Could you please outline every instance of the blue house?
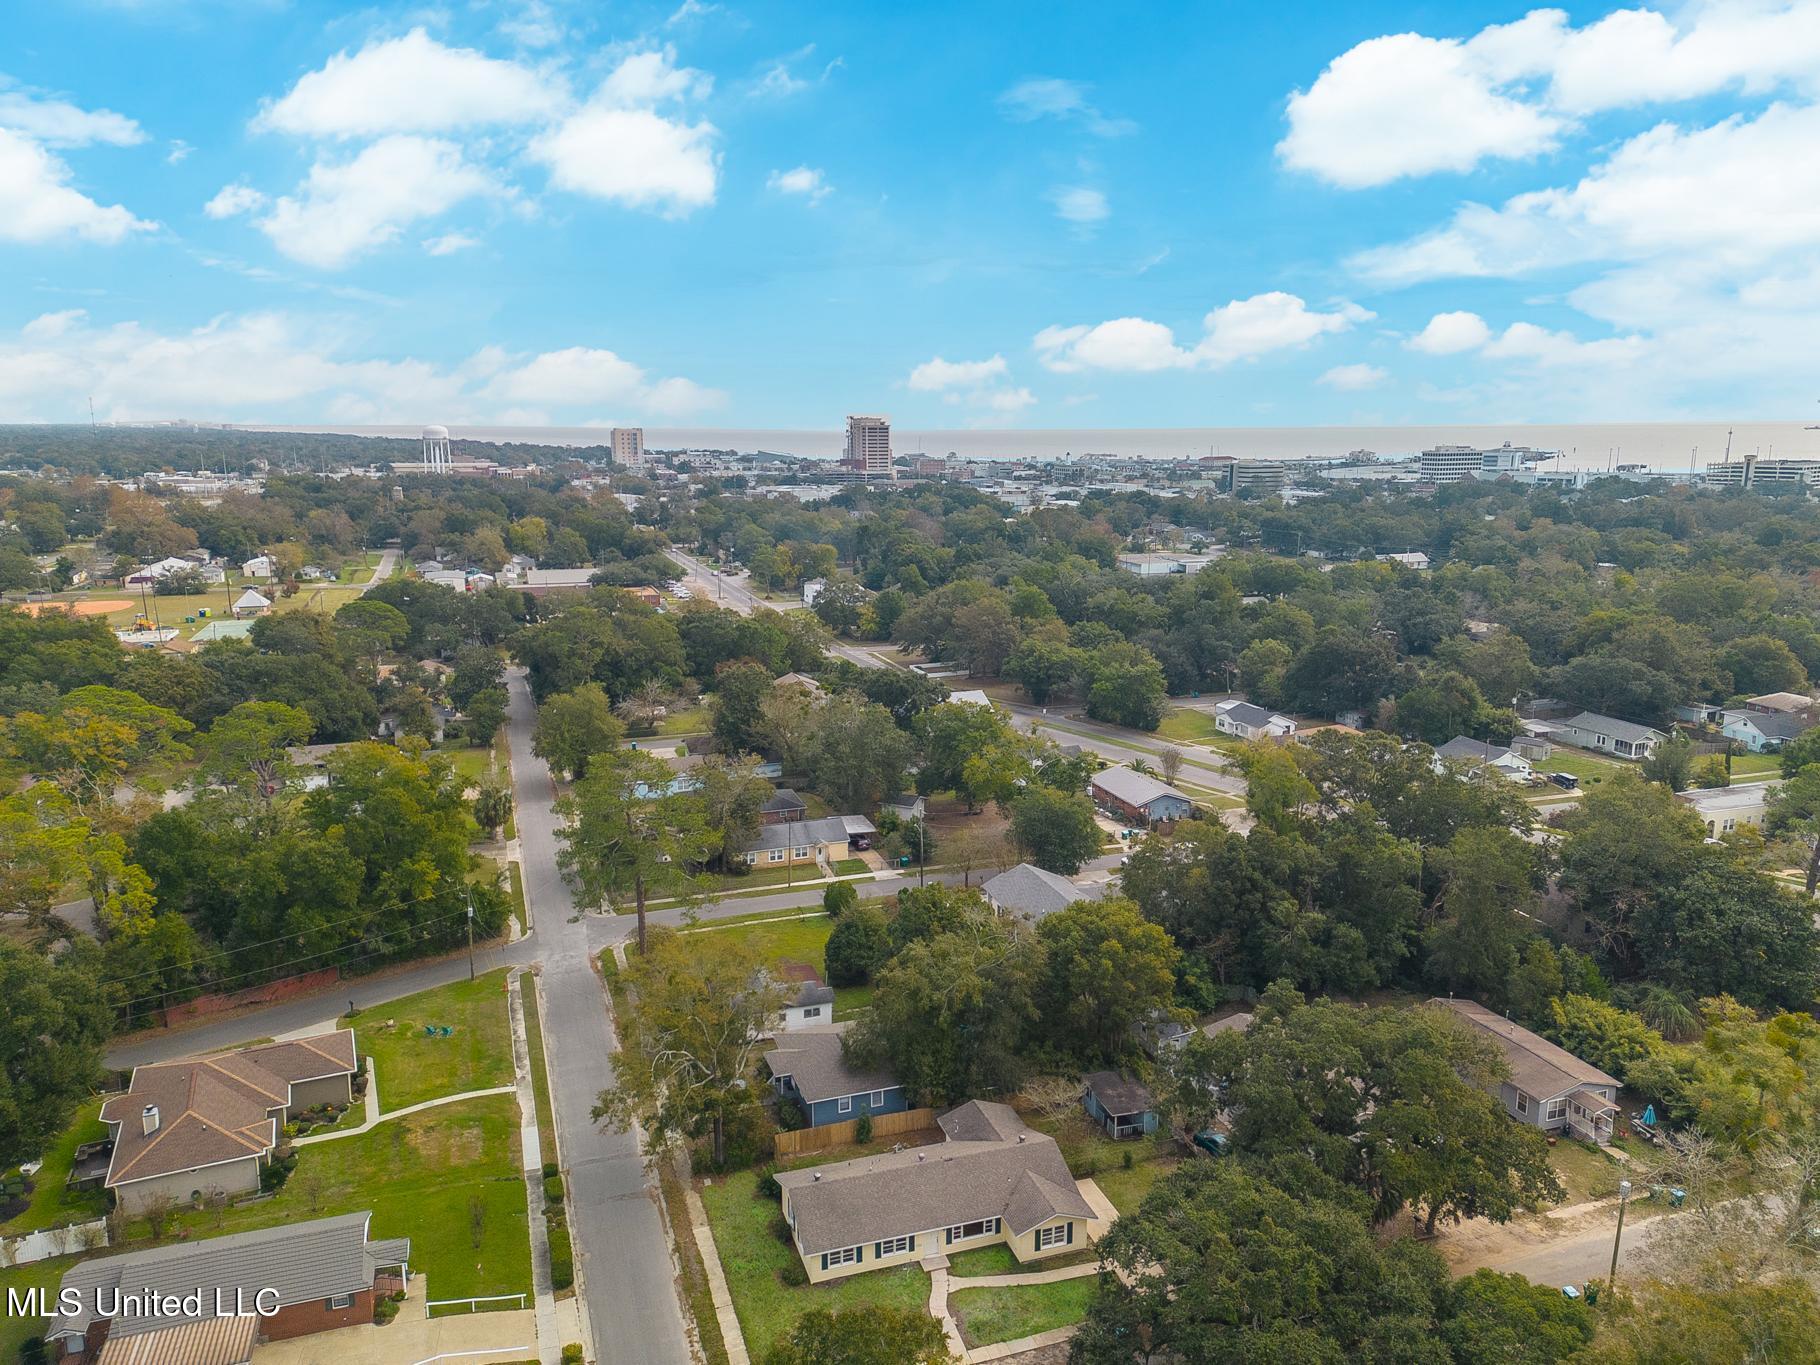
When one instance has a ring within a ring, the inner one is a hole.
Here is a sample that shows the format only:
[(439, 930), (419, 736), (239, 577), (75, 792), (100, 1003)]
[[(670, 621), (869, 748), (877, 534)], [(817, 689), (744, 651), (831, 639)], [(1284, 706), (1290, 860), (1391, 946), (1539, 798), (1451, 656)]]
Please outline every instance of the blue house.
[(1159, 1125), (1152, 1094), (1142, 1083), (1111, 1071), (1099, 1071), (1086, 1076), (1082, 1102), (1087, 1114), (1114, 1140), (1130, 1139), (1154, 1133)]
[(841, 1050), (846, 1023), (791, 1030), (764, 1057), (775, 1091), (800, 1105), (811, 1127), (857, 1120), (862, 1112), (877, 1115), (902, 1112), (910, 1108), (904, 1088), (895, 1076), (883, 1071), (864, 1071), (848, 1066)]
[(1723, 718), (1722, 731), (1725, 737), (1741, 744), (1751, 753), (1773, 752), (1812, 728), (1812, 723), (1800, 715), (1784, 712), (1763, 712), (1748, 710), (1726, 710), (1721, 713)]

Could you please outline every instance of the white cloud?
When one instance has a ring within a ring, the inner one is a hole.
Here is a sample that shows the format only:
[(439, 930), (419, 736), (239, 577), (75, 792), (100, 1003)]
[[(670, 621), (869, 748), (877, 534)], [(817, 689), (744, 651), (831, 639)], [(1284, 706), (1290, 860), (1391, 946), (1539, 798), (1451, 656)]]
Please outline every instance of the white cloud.
[(64, 148), (103, 144), (132, 147), (146, 140), (146, 134), (134, 119), (106, 110), (85, 110), (71, 103), (9, 84), (4, 77), (0, 77), (0, 129), (7, 129), (44, 145)]
[(1381, 385), (1389, 376), (1388, 371), (1381, 367), (1363, 363), (1340, 365), (1329, 369), (1320, 376), (1318, 382), (1333, 389), (1344, 392), (1364, 391)]
[(396, 135), (377, 140), (346, 162), (316, 161), (296, 196), (280, 197), (258, 225), (282, 253), (307, 265), (325, 269), (339, 269), (373, 248), (398, 238), (405, 226), (437, 215), (465, 199), (494, 190), (489, 174), (466, 160), (460, 147), (446, 140)]
[(531, 140), (530, 155), (549, 169), (551, 183), (558, 188), (635, 207), (661, 211), (668, 216), (682, 216), (715, 202), (720, 157), (714, 145), (719, 130), (706, 121), (692, 123), (664, 116), (649, 106), (705, 96), (711, 88), (711, 78), (696, 70), (676, 67), (668, 49), (636, 53), (626, 58), (611, 72), (589, 102)]
[(818, 203), (832, 192), (832, 187), (827, 184), (823, 170), (802, 165), (787, 171), (773, 170), (767, 178), (767, 188), (778, 193), (807, 198), (811, 204)]
[(517, 12), (502, 20), (498, 26), (499, 32), (510, 40), (525, 48), (549, 48), (564, 40), (567, 35), (566, 28), (546, 0), (525, 0)]
[(1736, 115), (1710, 127), (1690, 131), (1667, 122), (1629, 139), (1573, 186), (1519, 194), (1498, 208), (1467, 203), (1447, 225), (1407, 241), (1361, 253), (1351, 261), (1355, 269), (1379, 284), (1401, 284), (1446, 277), (1506, 276), (1569, 264), (1596, 261), (1633, 262), (1679, 256), (1704, 268), (1760, 264), (1788, 251), (1820, 246), (1820, 178), (1789, 172), (1820, 154), (1820, 106), (1772, 105), (1754, 119)]
[(683, 378), (650, 379), (645, 370), (607, 349), (573, 347), (539, 355), (521, 365), (500, 370), (484, 387), (486, 396), (518, 403), (622, 408), (668, 417), (691, 416), (719, 405), (725, 395)]
[(7, 128), (0, 128), (0, 241), (37, 244), (70, 238), (115, 245), (133, 233), (153, 230), (156, 224), (140, 219), (120, 205), (105, 206), (70, 186), (71, 168), (40, 144)]
[(1037, 402), (1035, 395), (1027, 388), (1020, 387), (988, 391), (982, 398), (982, 405), (994, 413), (1005, 414), (1012, 414), (1023, 411)]
[(1811, 94), (1820, 86), (1820, 7), (1807, 0), (1706, 0), (1668, 14), (1644, 8), (1618, 10), (1578, 30), (1559, 9), (1535, 10), (1514, 23), (1488, 27), (1467, 40), (1400, 33), (1366, 40), (1337, 57), (1306, 91), (1293, 92), (1288, 102), (1289, 131), (1277, 148), (1285, 164), (1347, 189), (1444, 171), (1467, 172), (1486, 159), (1521, 159), (1549, 151), (1585, 116), (1605, 110), (1692, 99), (1732, 90), (1759, 95), (1785, 87)]
[(761, 100), (790, 98), (829, 78), (834, 71), (844, 65), (844, 60), (838, 57), (824, 64), (818, 76), (811, 77), (799, 76), (795, 70), (796, 64), (808, 61), (815, 53), (815, 44), (810, 43), (794, 51), (770, 60), (763, 65), (758, 76), (745, 84), (746, 94)]
[(1021, 81), (1001, 94), (998, 102), (1003, 115), (1015, 122), (1032, 122), (1046, 118), (1077, 121), (1097, 136), (1110, 137), (1132, 132), (1136, 125), (1127, 119), (1108, 117), (1087, 100), (1088, 87), (1079, 82), (1059, 78), (1037, 77)]
[(450, 255), (479, 245), (479, 239), (461, 232), (451, 232), (446, 234), (424, 239), (423, 246), (427, 254), (437, 257)]
[(79, 311), (41, 317), (13, 337), (0, 336), (0, 401), (24, 420), (68, 419), (92, 394), (99, 414), (115, 420), (190, 415), (257, 421), (419, 422), (429, 420), (493, 423), (526, 405), (501, 401), (512, 392), (534, 395), (530, 402), (573, 420), (603, 401), (628, 418), (689, 417), (714, 406), (724, 396), (682, 377), (654, 379), (609, 351), (574, 349), (515, 359), (489, 347), (450, 369), (413, 358), (363, 359), (348, 356), (348, 336), (339, 324), (314, 322), (271, 313), (220, 317), (187, 332), (163, 333), (134, 322), (91, 327)]
[(915, 367), (906, 381), (909, 388), (916, 391), (937, 392), (962, 387), (978, 386), (1008, 376), (1008, 364), (1002, 355), (996, 354), (986, 360), (953, 362), (937, 356)]
[(665, 27), (675, 27), (716, 14), (724, 12), (723, 6), (713, 3), (706, 3), (702, 0), (683, 0), (683, 3), (665, 20)]
[(240, 182), (222, 187), (204, 206), (205, 215), (214, 219), (225, 219), (258, 209), (266, 203), (266, 195), (260, 191)]
[(167, 151), (166, 160), (167, 164), (175, 165), (179, 164), (194, 152), (194, 147), (183, 139), (173, 139), (170, 143)]
[(1468, 311), (1450, 311), (1434, 315), (1423, 329), (1406, 343), (1410, 349), (1433, 355), (1449, 355), (1478, 348), (1490, 339), (1490, 329), (1478, 314)]
[(1045, 328), (1032, 340), (1040, 361), (1052, 371), (1067, 373), (1095, 370), (1149, 372), (1171, 369), (1216, 368), (1279, 350), (1302, 347), (1326, 334), (1342, 332), (1374, 315), (1359, 306), (1343, 302), (1330, 312), (1311, 311), (1300, 297), (1277, 290), (1221, 305), (1204, 316), (1202, 339), (1191, 347), (1179, 344), (1171, 327), (1134, 316), (1095, 324)]
[(1107, 197), (1103, 192), (1086, 186), (1058, 187), (1049, 195), (1059, 217), (1066, 221), (1084, 225), (1098, 224), (1108, 218), (1111, 211)]
[(532, 122), (550, 115), (563, 101), (562, 83), (553, 73), (489, 57), (473, 49), (447, 47), (417, 27), (400, 37), (370, 42), (356, 53), (340, 52), (321, 68), (305, 75), (281, 98), (265, 107), (254, 121), (255, 128), (309, 136), (345, 138), (408, 132), (432, 132)]

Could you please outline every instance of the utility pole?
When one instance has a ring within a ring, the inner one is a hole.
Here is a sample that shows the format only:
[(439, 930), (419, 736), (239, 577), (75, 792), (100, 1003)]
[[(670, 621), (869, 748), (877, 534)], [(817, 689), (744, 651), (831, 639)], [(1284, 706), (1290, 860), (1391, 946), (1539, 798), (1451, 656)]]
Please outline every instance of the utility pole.
[(1621, 1241), (1624, 1225), (1627, 1200), (1632, 1187), (1628, 1180), (1621, 1180), (1619, 1184), (1620, 1206), (1607, 1285), (1607, 1293), (1615, 1292), (1615, 1288)]
[(925, 885), (926, 843), (926, 817), (918, 817), (919, 849), (918, 857), (919, 889)]
[(473, 936), (474, 914), (470, 890), (468, 897), (466, 911), (467, 943), (471, 982), (475, 980), (475, 965), (473, 953)]
[(786, 826), (787, 843), (785, 848), (787, 877), (787, 886), (793, 887), (794, 849), (794, 842), (793, 833), (794, 821), (793, 817), (787, 817)]

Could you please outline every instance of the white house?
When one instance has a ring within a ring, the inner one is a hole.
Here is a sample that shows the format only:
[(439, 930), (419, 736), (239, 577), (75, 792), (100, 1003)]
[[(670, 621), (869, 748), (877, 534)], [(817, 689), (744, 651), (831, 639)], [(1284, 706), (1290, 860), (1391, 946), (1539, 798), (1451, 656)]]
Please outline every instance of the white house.
[(801, 587), (801, 598), (805, 607), (813, 607), (821, 594), (828, 586), (826, 578), (812, 578), (804, 581)]
[(1533, 775), (1533, 767), (1528, 759), (1508, 748), (1465, 737), (1456, 737), (1435, 750), (1437, 771), (1446, 763), (1457, 764), (1474, 772), (1491, 771), (1511, 780), (1528, 781)]
[(1274, 739), (1296, 733), (1297, 725), (1293, 719), (1241, 700), (1233, 699), (1218, 703), (1215, 708), (1215, 730), (1246, 740)]
[(831, 1024), (833, 1020), (835, 994), (833, 988), (819, 981), (807, 981), (800, 983), (785, 1008), (778, 1029), (785, 1032)]
[(272, 557), (268, 555), (258, 555), (244, 562), (242, 566), (242, 576), (249, 578), (264, 578), (273, 576), (275, 569), (275, 563)]
[(1396, 563), (1413, 570), (1424, 571), (1430, 569), (1430, 559), (1424, 552), (1400, 552), (1383, 554), (1376, 557), (1381, 561)]

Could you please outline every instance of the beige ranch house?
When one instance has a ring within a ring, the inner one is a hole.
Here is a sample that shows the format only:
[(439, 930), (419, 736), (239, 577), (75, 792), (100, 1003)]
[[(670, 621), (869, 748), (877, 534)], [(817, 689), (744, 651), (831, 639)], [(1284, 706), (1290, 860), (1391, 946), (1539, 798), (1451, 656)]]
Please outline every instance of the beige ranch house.
[(104, 1183), (124, 1211), (136, 1214), (158, 1200), (187, 1203), (197, 1196), (236, 1196), (258, 1192), (262, 1172), (280, 1142), (284, 1125), (293, 1114), (324, 1104), (350, 1103), (356, 1062), (355, 1036), (351, 1030), (334, 1030), (309, 1037), (181, 1061), (136, 1067), (128, 1090), (107, 1100), (99, 1115), (115, 1141)]
[(946, 1139), (942, 1143), (778, 1174), (783, 1211), (810, 1281), (819, 1282), (986, 1245), (1005, 1244), (1020, 1262), (1036, 1261), (1087, 1246), (1108, 1226), (1082, 1195), (1054, 1139), (1028, 1128), (1009, 1106), (973, 1100), (938, 1119)]

